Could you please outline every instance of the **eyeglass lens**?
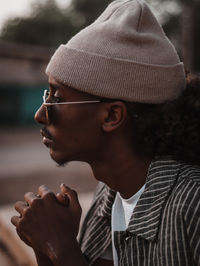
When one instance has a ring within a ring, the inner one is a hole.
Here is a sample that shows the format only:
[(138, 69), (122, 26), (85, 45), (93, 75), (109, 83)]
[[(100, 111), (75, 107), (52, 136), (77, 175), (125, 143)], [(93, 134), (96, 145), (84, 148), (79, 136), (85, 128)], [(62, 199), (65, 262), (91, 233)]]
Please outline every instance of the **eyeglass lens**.
[(45, 103), (46, 101), (49, 96), (49, 92), (50, 91), (46, 90), (44, 92), (44, 97)]

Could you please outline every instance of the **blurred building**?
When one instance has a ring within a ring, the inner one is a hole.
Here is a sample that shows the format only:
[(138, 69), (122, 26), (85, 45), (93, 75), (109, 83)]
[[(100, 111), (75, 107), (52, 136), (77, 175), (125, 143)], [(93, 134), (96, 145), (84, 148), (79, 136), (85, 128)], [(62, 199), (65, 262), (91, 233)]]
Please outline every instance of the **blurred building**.
[(19, 126), (30, 125), (34, 123), (33, 118), (35, 112), (42, 101), (43, 89), (47, 88), (47, 77), (45, 74), (45, 68), (53, 52), (53, 50), (49, 48), (16, 44), (12, 43), (0, 42), (0, 122), (1, 126)]

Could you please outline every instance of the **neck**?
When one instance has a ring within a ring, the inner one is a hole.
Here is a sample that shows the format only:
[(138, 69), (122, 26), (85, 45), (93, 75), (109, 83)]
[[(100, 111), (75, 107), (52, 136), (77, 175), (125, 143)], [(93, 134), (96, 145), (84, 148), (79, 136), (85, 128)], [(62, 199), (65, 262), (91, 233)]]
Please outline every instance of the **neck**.
[(140, 158), (134, 154), (130, 147), (126, 148), (127, 147), (121, 147), (117, 150), (113, 148), (109, 150), (107, 149), (102, 159), (100, 160), (90, 162), (91, 167), (92, 167), (95, 178), (109, 186), (112, 190), (117, 191), (125, 198), (128, 198), (135, 194), (145, 183), (149, 166), (152, 159), (144, 159)]

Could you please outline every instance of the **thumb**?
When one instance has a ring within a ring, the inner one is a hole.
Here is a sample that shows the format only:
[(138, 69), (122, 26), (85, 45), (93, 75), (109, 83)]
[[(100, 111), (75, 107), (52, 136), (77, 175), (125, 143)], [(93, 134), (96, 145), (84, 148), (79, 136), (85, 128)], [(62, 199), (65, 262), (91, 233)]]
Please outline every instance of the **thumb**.
[(72, 204), (75, 208), (75, 206), (80, 207), (80, 202), (79, 204), (78, 196), (75, 190), (73, 190), (68, 187), (64, 184), (61, 184), (60, 189), (61, 187), (61, 193), (69, 198), (70, 202), (70, 206)]
[(57, 192), (56, 197), (57, 199), (59, 203), (60, 203), (66, 206), (67, 207), (68, 207), (70, 202), (69, 198), (66, 194), (58, 193)]

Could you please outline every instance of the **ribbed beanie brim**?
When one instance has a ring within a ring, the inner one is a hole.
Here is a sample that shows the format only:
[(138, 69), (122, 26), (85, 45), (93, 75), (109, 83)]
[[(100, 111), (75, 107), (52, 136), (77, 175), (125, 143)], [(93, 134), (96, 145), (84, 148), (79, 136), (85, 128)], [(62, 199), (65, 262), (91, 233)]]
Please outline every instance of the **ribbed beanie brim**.
[(46, 73), (60, 82), (76, 89), (93, 95), (133, 102), (150, 103), (160, 103), (177, 98), (186, 87), (184, 67), (180, 60), (174, 47), (168, 39), (162, 29), (155, 17), (146, 3), (138, 0), (118, 0), (111, 3), (98, 19), (92, 24), (81, 31), (76, 35), (65, 45), (61, 45), (57, 50), (51, 59), (47, 67)]

